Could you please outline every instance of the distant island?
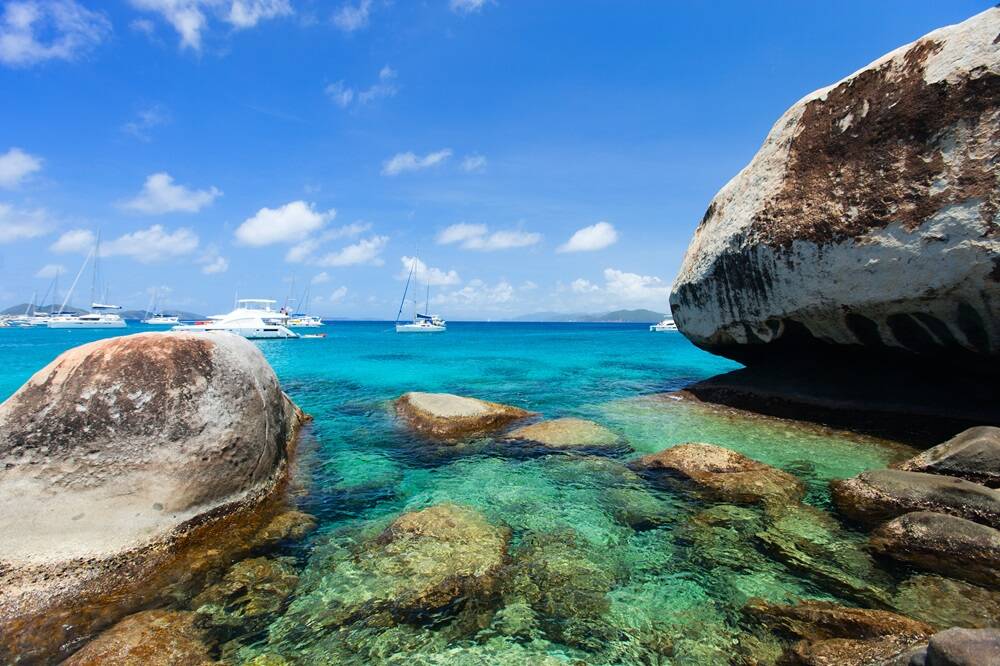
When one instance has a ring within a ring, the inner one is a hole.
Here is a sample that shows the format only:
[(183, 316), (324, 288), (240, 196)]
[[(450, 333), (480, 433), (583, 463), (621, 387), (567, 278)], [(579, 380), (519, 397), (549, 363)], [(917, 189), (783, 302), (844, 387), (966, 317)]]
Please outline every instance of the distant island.
[(573, 322), (596, 323), (657, 323), (669, 315), (645, 309), (635, 309), (633, 310), (617, 310), (601, 314), (542, 312), (528, 314), (515, 317), (511, 321), (530, 322)]

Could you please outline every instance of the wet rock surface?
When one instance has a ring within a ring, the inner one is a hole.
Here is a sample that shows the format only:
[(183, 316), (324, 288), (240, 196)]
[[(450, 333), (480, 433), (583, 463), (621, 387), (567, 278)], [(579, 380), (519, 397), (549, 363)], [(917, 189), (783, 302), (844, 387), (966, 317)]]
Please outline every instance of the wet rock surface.
[(644, 456), (630, 463), (629, 468), (648, 475), (682, 479), (711, 494), (727, 501), (740, 503), (769, 502), (789, 502), (796, 503), (804, 496), (805, 488), (801, 481), (791, 474), (751, 459), (734, 451), (709, 444), (687, 443), (668, 448), (655, 454)]
[(929, 511), (953, 515), (994, 527), (1000, 526), (1000, 491), (952, 477), (897, 470), (884, 469), (865, 472), (851, 479), (832, 481), (831, 486), (832, 496), (838, 510), (847, 517), (871, 528), (906, 513), (918, 511)]
[(965, 430), (949, 440), (930, 449), (911, 459), (895, 465), (896, 469), (945, 475), (960, 478), (994, 488), (1000, 487), (1000, 427), (981, 426)]
[(981, 628), (1000, 626), (1000, 590), (988, 589), (953, 579), (930, 575), (915, 575), (900, 584), (893, 601), (894, 608), (906, 615), (925, 622), (940, 630), (955, 626), (971, 628)]
[(913, 512), (892, 520), (875, 530), (870, 537), (871, 546), (875, 552), (928, 570), (989, 587), (1000, 587), (1000, 531), (984, 525), (950, 515), (930, 512)]
[(1000, 9), (991, 8), (960, 24), (937, 30), (881, 58), (830, 87), (817, 90), (791, 107), (776, 123), (755, 158), (716, 195), (695, 232), (669, 299), (678, 328), (698, 346), (751, 365), (821, 358), (833, 366), (847, 359), (863, 363), (911, 362), (914, 356), (964, 365), (974, 372), (996, 368), (1000, 345), (1000, 281), (996, 279), (1000, 236), (996, 154), (1000, 147), (1000, 54), (994, 42), (1000, 30)]
[(601, 449), (624, 448), (620, 437), (609, 429), (595, 422), (577, 418), (562, 418), (540, 422), (522, 427), (512, 431), (506, 435), (504, 439), (535, 443), (544, 447), (554, 449), (583, 449), (594, 448)]
[(976, 629), (953, 628), (933, 635), (930, 639), (922, 661), (917, 661), (917, 666), (1000, 666), (1000, 628)]
[(395, 401), (396, 414), (412, 429), (431, 438), (449, 440), (488, 432), (499, 429), (515, 421), (531, 415), (528, 411), (515, 407), (457, 395), (437, 393), (408, 392)]
[(196, 666), (214, 664), (201, 632), (195, 625), (196, 614), (190, 612), (163, 610), (151, 610), (130, 615), (103, 632), (64, 662), (65, 666), (174, 666), (178, 664), (190, 664)]

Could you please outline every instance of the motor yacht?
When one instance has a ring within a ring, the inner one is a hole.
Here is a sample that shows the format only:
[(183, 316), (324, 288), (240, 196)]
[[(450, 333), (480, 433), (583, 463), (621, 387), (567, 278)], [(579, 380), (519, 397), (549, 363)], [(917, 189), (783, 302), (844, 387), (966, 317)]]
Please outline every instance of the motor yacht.
[(677, 331), (678, 328), (672, 318), (666, 318), (658, 323), (650, 326), (649, 329), (652, 332), (658, 332)]
[(239, 299), (235, 310), (225, 315), (217, 315), (206, 320), (192, 324), (172, 326), (172, 331), (200, 332), (212, 333), (217, 332), (227, 332), (239, 335), (249, 339), (276, 339), (299, 338), (298, 334), (292, 331), (283, 324), (276, 322), (287, 320), (287, 315), (282, 316), (271, 307), (277, 301), (266, 299)]

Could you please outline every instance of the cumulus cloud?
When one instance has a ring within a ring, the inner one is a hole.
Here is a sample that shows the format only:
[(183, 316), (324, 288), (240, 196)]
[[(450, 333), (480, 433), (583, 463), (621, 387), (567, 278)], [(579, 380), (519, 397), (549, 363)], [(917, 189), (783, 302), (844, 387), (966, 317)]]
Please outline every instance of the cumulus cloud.
[(121, 128), (123, 132), (141, 141), (148, 142), (151, 140), (151, 130), (159, 126), (166, 124), (170, 120), (169, 115), (160, 104), (155, 104), (139, 110), (134, 119), (127, 122)]
[(72, 60), (90, 51), (107, 38), (111, 32), (111, 24), (103, 14), (86, 9), (74, 0), (22, 0), (7, 2), (0, 20), (0, 63), (13, 67), (24, 67), (50, 60)]
[(614, 226), (607, 222), (602, 221), (593, 225), (582, 228), (575, 232), (567, 242), (557, 248), (557, 252), (563, 253), (574, 252), (594, 251), (603, 249), (618, 241), (618, 233)]
[(487, 158), (483, 155), (473, 154), (465, 157), (462, 162), (461, 165), (462, 170), (468, 173), (483, 172), (487, 165)]
[(197, 263), (201, 265), (201, 272), (206, 275), (219, 274), (227, 271), (229, 266), (228, 260), (219, 254), (216, 247), (211, 246), (198, 258)]
[(223, 193), (213, 186), (206, 190), (194, 190), (181, 185), (175, 185), (173, 179), (168, 173), (160, 172), (148, 176), (140, 193), (133, 199), (123, 203), (122, 208), (146, 214), (162, 214), (174, 212), (197, 212), (211, 203)]
[(359, 105), (365, 105), (377, 100), (394, 96), (399, 91), (396, 83), (397, 72), (387, 64), (379, 71), (377, 81), (367, 88), (358, 90), (348, 86), (342, 80), (328, 85), (325, 90), (328, 97), (338, 106), (345, 109), (351, 107), (355, 102)]
[(452, 12), (463, 14), (469, 14), (479, 12), (486, 4), (487, 0), (449, 0), (449, 6)]
[(399, 259), (402, 267), (396, 277), (400, 280), (408, 279), (412, 267), (413, 273), (413, 279), (422, 284), (433, 286), (447, 286), (461, 284), (461, 279), (455, 270), (445, 271), (441, 269), (429, 266), (417, 257), (403, 256)]
[(372, 4), (371, 0), (361, 0), (357, 5), (347, 4), (343, 5), (333, 14), (332, 19), (334, 25), (345, 32), (353, 32), (367, 26), (369, 22), (371, 6)]
[(482, 251), (494, 251), (535, 245), (542, 240), (542, 234), (517, 230), (502, 230), (491, 233), (486, 225), (480, 224), (459, 223), (448, 227), (437, 235), (437, 244), (458, 244), (461, 248)]
[(570, 287), (573, 292), (578, 293), (588, 293), (598, 291), (600, 287), (587, 280), (582, 278), (578, 278), (571, 283)]
[(35, 277), (49, 279), (53, 278), (66, 272), (65, 267), (59, 264), (47, 264), (43, 266), (35, 273)]
[(51, 229), (47, 214), (43, 209), (26, 210), (14, 208), (11, 204), (0, 203), (0, 244), (37, 237), (46, 234)]
[(619, 298), (624, 301), (635, 302), (657, 303), (660, 307), (668, 301), (670, 289), (670, 284), (654, 276), (648, 276), (607, 268), (602, 272), (606, 283), (605, 288), (609, 295)]
[(311, 280), (311, 284), (321, 284), (326, 283), (330, 281), (330, 277), (327, 272), (323, 271), (315, 275)]
[(69, 253), (88, 253), (94, 245), (96, 240), (96, 236), (92, 231), (85, 229), (75, 229), (63, 233), (49, 248), (53, 252), (62, 254)]
[(290, 0), (131, 0), (132, 5), (137, 9), (157, 14), (174, 28), (181, 40), (180, 47), (200, 50), (204, 31), (208, 26), (209, 14), (237, 29), (246, 29), (256, 26), (260, 21), (291, 15), (293, 11)]
[(360, 221), (332, 229), (329, 229), (318, 235), (309, 237), (296, 244), (289, 249), (285, 257), (286, 261), (294, 263), (305, 262), (311, 262), (315, 260), (314, 255), (324, 244), (336, 239), (360, 235), (371, 228), (371, 224)]
[(348, 290), (346, 286), (340, 286), (333, 291), (330, 295), (327, 300), (331, 303), (335, 303), (341, 301), (347, 296)]
[(368, 264), (378, 266), (383, 265), (384, 261), (379, 256), (388, 242), (389, 237), (376, 235), (369, 238), (362, 239), (337, 251), (329, 253), (317, 259), (315, 263), (321, 266), (330, 267), (339, 267)]
[(383, 163), (381, 174), (389, 176), (395, 176), (401, 173), (426, 169), (437, 165), (445, 161), (452, 155), (452, 151), (448, 148), (429, 153), (421, 157), (412, 152), (397, 153)]
[(235, 234), (238, 241), (244, 245), (263, 246), (280, 243), (294, 243), (303, 241), (311, 234), (319, 230), (337, 215), (335, 210), (317, 211), (313, 204), (298, 200), (286, 204), (276, 209), (262, 208), (254, 216), (247, 219), (237, 228)]
[(150, 263), (189, 254), (198, 248), (199, 238), (190, 228), (180, 228), (172, 232), (157, 224), (148, 228), (125, 234), (115, 239), (101, 243), (101, 256), (128, 256), (142, 263)]
[(41, 170), (42, 166), (42, 158), (27, 153), (18, 147), (12, 147), (6, 153), (0, 154), (0, 187), (7, 188), (14, 188), (21, 184), (28, 176)]
[(481, 279), (473, 279), (460, 289), (439, 294), (433, 298), (432, 302), (438, 305), (451, 305), (480, 310), (496, 310), (513, 301), (515, 297), (515, 289), (508, 281), (502, 280), (492, 286)]

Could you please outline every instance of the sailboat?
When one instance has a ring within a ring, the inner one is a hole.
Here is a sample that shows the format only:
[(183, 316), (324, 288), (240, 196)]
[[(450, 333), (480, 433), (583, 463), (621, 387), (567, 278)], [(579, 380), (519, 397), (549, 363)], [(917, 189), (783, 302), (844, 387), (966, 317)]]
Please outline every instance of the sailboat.
[(159, 309), (158, 298), (158, 290), (154, 290), (150, 304), (147, 308), (146, 313), (146, 318), (140, 322), (147, 325), (179, 325), (179, 316), (171, 316), (162, 314)]
[[(99, 266), (100, 234), (98, 234), (95, 246), (88, 254), (62, 304), (57, 315), (50, 318), (47, 323), (48, 328), (126, 328), (126, 323), (116, 311), (121, 310), (121, 306), (96, 301), (100, 284)], [(93, 273), (91, 293), (91, 312), (80, 315), (65, 314), (65, 308), (79, 280), (91, 259), (93, 259)], [(106, 291), (103, 300), (108, 300)]]
[[(414, 275), (416, 264), (415, 259), (410, 269), (395, 324), (396, 333), (433, 333), (446, 331), (446, 322), (437, 315), (417, 313), (417, 300), (413, 299), (414, 309), (413, 319), (410, 323), (400, 322), (400, 317), (405, 304), (409, 286)], [(429, 294), (430, 286), (428, 280), (425, 307), (425, 312), (429, 312)]]

